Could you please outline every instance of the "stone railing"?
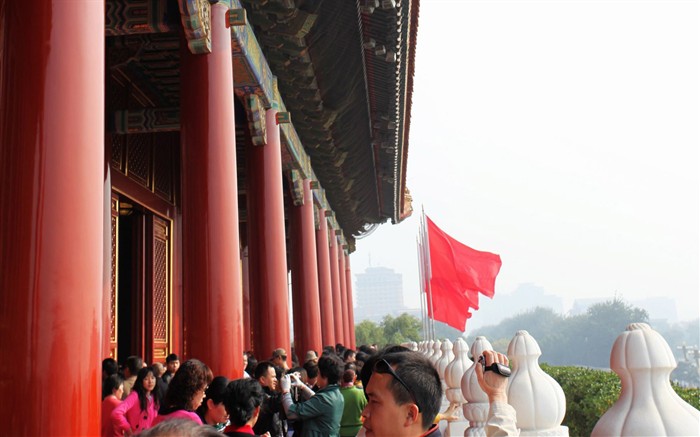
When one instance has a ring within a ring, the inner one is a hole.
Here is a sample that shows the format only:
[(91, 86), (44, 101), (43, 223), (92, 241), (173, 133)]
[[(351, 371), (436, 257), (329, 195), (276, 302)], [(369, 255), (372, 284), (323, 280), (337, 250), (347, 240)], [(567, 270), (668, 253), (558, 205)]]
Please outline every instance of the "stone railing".
[[(633, 323), (617, 338), (611, 353), (611, 369), (620, 377), (622, 389), (619, 399), (600, 419), (593, 430), (593, 436), (635, 436), (639, 435), (672, 436), (700, 435), (700, 412), (679, 397), (673, 390), (670, 383), (670, 373), (677, 365), (670, 348), (663, 337), (644, 323)], [(568, 428), (562, 424), (566, 410), (565, 394), (558, 383), (541, 369), (538, 362), (542, 352), (536, 340), (525, 331), (518, 331), (510, 342), (507, 352), (512, 370), (507, 389), (509, 403), (515, 408), (520, 436), (568, 436)], [(446, 358), (450, 355), (444, 345), (453, 343), (440, 341), (420, 342), (413, 349), (425, 354), (436, 368), (445, 384), (447, 401), (462, 405), (463, 416), (459, 416), (444, 429), (445, 436), (486, 436), (484, 427), (489, 411), (488, 399), (478, 384), (475, 372), (476, 362), (472, 362), (466, 352), (466, 345), (462, 339), (457, 339), (452, 346), (452, 357), (446, 365)], [(493, 347), (485, 337), (477, 337), (470, 349), (472, 360)], [(461, 389), (461, 396), (457, 393), (455, 389)]]

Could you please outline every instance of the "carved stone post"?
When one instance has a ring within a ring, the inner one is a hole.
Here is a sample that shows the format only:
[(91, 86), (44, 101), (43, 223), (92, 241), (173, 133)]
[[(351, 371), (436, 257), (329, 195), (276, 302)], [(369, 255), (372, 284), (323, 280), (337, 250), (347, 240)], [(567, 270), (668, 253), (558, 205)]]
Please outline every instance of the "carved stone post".
[(679, 436), (700, 435), (700, 412), (679, 397), (672, 388), (669, 380), (670, 374), (677, 365), (671, 349), (661, 335), (644, 323), (632, 323), (616, 340), (612, 349), (610, 364), (613, 371), (620, 377), (622, 386), (620, 397), (616, 402), (600, 419), (593, 430), (592, 436), (624, 435), (654, 435)]
[(470, 349), (472, 357), (474, 361), (464, 374), (461, 380), (461, 385), (462, 393), (467, 403), (463, 407), (463, 412), (464, 416), (469, 422), (469, 427), (463, 432), (465, 437), (481, 437), (486, 436), (484, 426), (489, 414), (489, 404), (488, 397), (484, 391), (480, 388), (475, 371), (475, 367), (479, 365), (478, 358), (484, 350), (492, 350), (493, 348), (489, 341), (483, 336), (478, 336), (475, 340)]
[[(466, 402), (461, 389), (461, 380), (467, 369), (473, 364), (468, 355), (468, 347), (466, 343), (462, 338), (458, 338), (453, 345), (453, 352), (454, 358), (448, 365), (445, 370), (445, 381), (447, 388), (445, 393), (446, 397), (450, 404), (454, 403), (461, 405)], [(456, 412), (460, 416), (459, 420), (447, 423), (446, 436), (462, 436), (468, 425), (461, 414), (461, 408)]]
[(517, 423), (521, 436), (545, 435), (550, 436), (568, 436), (568, 427), (561, 426), (566, 410), (566, 404), (564, 392), (556, 381), (539, 367), (538, 359), (541, 354), (541, 350), (537, 342), (527, 331), (522, 330), (517, 332), (508, 347), (508, 355), (513, 371), (508, 383), (508, 402), (515, 408), (517, 415)]

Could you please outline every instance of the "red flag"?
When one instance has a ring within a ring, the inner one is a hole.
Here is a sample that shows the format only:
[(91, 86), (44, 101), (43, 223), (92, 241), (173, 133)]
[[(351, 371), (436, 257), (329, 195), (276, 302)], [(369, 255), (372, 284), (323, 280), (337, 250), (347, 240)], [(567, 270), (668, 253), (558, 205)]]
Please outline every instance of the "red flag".
[(495, 291), (495, 280), (501, 265), (500, 257), (495, 254), (475, 250), (463, 244), (451, 237), (439, 228), (426, 215), (427, 223), (427, 237), (429, 248), (428, 263), (430, 290), (432, 294), (433, 318), (444, 322), (458, 329), (463, 331), (467, 319), (471, 317), (470, 308), (478, 309), (478, 292), (493, 298)]

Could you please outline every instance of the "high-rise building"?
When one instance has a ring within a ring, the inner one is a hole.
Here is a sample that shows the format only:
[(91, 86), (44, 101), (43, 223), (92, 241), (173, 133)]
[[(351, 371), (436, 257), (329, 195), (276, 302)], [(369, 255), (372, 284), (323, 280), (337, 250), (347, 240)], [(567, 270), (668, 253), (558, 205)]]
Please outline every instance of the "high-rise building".
[(384, 316), (388, 315), (397, 316), (406, 311), (403, 300), (403, 294), (402, 275), (393, 271), (392, 269), (384, 267), (368, 267), (365, 272), (356, 275), (357, 308), (355, 310), (355, 318), (357, 322), (364, 320), (370, 320), (374, 322), (379, 322)]

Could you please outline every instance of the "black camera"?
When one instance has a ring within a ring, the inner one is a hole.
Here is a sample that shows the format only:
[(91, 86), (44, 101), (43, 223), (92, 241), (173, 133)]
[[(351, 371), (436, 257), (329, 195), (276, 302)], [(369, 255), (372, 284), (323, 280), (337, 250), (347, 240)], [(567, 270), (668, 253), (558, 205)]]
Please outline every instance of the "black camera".
[(480, 356), (478, 361), (481, 364), (484, 371), (492, 371), (502, 376), (507, 377), (511, 375), (512, 371), (508, 366), (495, 362), (488, 366), (485, 365), (485, 360), (483, 356)]

